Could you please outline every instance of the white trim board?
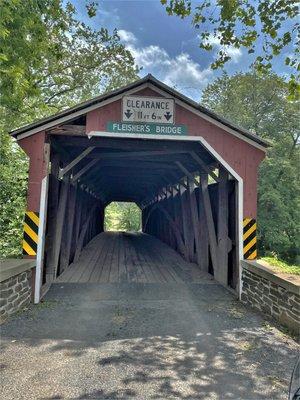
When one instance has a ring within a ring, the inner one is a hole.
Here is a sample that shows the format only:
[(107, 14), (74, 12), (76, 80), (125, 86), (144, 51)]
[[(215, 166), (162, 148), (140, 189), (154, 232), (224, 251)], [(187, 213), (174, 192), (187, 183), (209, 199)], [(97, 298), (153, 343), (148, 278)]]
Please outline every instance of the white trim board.
[[(46, 123), (45, 124), (27, 131), (16, 136), (16, 139), (19, 140), (32, 135), (39, 132), (50, 128), (78, 117), (89, 112), (123, 98), (126, 95), (134, 94), (135, 93), (146, 88), (149, 88), (159, 94), (166, 98), (170, 98), (170, 94), (161, 89), (158, 88), (150, 82), (146, 82), (135, 88), (129, 90), (121, 94), (116, 95), (106, 100), (100, 101), (99, 103), (89, 106), (78, 111), (75, 111), (67, 116), (61, 117), (53, 121)], [(172, 96), (176, 104), (177, 104), (207, 121), (229, 133), (255, 147), (264, 152), (268, 151), (265, 147), (257, 143), (253, 140), (241, 134), (233, 129), (209, 116), (193, 107), (185, 103), (184, 101)], [(120, 117), (121, 120), (121, 114)]]
[(200, 143), (210, 154), (220, 162), (227, 171), (235, 178), (238, 183), (238, 194), (237, 192), (238, 200), (238, 252), (239, 256), (238, 275), (238, 285), (237, 290), (240, 300), (241, 298), (242, 287), (241, 272), (241, 262), (243, 259), (243, 180), (240, 176), (222, 157), (203, 137), (199, 136), (192, 136), (158, 135), (136, 134), (118, 133), (118, 134), (110, 132), (92, 131), (88, 136), (89, 138), (94, 137), (107, 137), (120, 138), (133, 139), (138, 138), (142, 139), (163, 140), (181, 141), (182, 142), (187, 141), (191, 141)]
[(34, 298), (34, 304), (39, 303), (41, 296), (42, 278), (42, 274), (44, 258), (45, 237), (46, 227), (47, 210), (48, 194), (48, 180), (49, 176), (47, 171), (47, 175), (42, 179), (41, 190), (39, 218), (38, 241), (36, 263), (35, 285)]
[[(176, 104), (177, 104), (207, 121), (233, 135), (240, 139), (261, 150), (262, 151), (266, 153), (267, 149), (253, 140), (239, 133), (233, 129), (209, 116), (202, 112), (185, 103), (185, 102), (179, 99), (175, 98), (174, 99)], [(150, 83), (149, 88), (153, 90), (162, 95), (167, 94), (167, 93)]]
[[(27, 131), (16, 136), (16, 139), (19, 140), (30, 136), (34, 134), (50, 128), (78, 117), (96, 109), (104, 106), (120, 99), (125, 95), (123, 92), (122, 94), (116, 95), (110, 98), (111, 99), (104, 100), (99, 103), (89, 106), (81, 110), (75, 111), (67, 116), (60, 117), (57, 119), (40, 126)], [(126, 94), (131, 94), (148, 87), (148, 83), (143, 83), (138, 89), (136, 88), (127, 91)]]

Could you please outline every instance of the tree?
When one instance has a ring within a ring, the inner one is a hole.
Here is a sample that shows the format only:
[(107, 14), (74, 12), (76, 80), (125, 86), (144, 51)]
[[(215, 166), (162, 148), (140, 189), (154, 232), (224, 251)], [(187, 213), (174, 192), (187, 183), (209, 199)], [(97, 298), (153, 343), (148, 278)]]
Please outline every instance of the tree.
[[(72, 4), (57, 0), (0, 0), (0, 131), (1, 149), (0, 171), (1, 189), (1, 217), (0, 254), (4, 256), (21, 254), (22, 222), (25, 210), (27, 158), (8, 135), (9, 130), (56, 112), (99, 94), (129, 83), (138, 78), (138, 70), (130, 53), (121, 43), (116, 30), (110, 33), (104, 28), (96, 30), (76, 18), (76, 10)], [(87, 10), (90, 17), (95, 15), (93, 3), (87, 3)]]
[(1, 139), (0, 154), (0, 224), (1, 231), (0, 236), (0, 257), (17, 256), (21, 255), (21, 245), (23, 226), (24, 214), (26, 203), (27, 181), (27, 176), (28, 162), (21, 149), (11, 143), (10, 137), (2, 135)]
[(125, 231), (139, 231), (141, 227), (141, 211), (139, 207), (134, 203), (113, 202), (107, 206), (105, 210), (105, 229), (109, 231), (118, 231), (116, 230)]
[(73, 5), (68, 2), (64, 8), (62, 0), (10, 0), (1, 2), (0, 13), (1, 17), (0, 30), (0, 94), (1, 116), (9, 127), (14, 126), (19, 123), (24, 123), (58, 111), (98, 94), (106, 90), (111, 90), (136, 79), (138, 71), (130, 52), (121, 44), (116, 30), (111, 34), (104, 28), (96, 30), (75, 18), (76, 11)]
[(299, 163), (299, 140), (300, 134), (298, 124), (298, 115), (299, 103), (288, 101), (288, 87), (284, 80), (273, 74), (259, 75), (253, 71), (246, 74), (239, 73), (231, 77), (226, 74), (217, 79), (204, 90), (202, 97), (202, 104), (213, 110), (217, 113), (272, 142), (272, 146), (268, 151), (267, 155), (260, 168), (258, 196), (258, 229), (260, 250), (261, 254), (272, 252), (287, 260), (295, 260), (299, 251), (300, 211), (299, 197), (300, 191), (298, 167)]
[(291, 67), (294, 72), (291, 75), (289, 85), (290, 93), (295, 96), (299, 90), (299, 53), (300, 35), (298, 18), (299, 12), (299, 2), (291, 0), (220, 0), (213, 1), (209, 0), (193, 1), (189, 0), (160, 0), (169, 15), (176, 15), (182, 18), (191, 17), (192, 24), (199, 32), (200, 43), (199, 47), (210, 52), (215, 46), (219, 49), (215, 59), (211, 66), (215, 69), (222, 66), (231, 59), (229, 48), (246, 48), (249, 54), (256, 53), (255, 65), (258, 71), (270, 71), (273, 58), (283, 53), (288, 46), (293, 44), (292, 54), (285, 57), (285, 64)]

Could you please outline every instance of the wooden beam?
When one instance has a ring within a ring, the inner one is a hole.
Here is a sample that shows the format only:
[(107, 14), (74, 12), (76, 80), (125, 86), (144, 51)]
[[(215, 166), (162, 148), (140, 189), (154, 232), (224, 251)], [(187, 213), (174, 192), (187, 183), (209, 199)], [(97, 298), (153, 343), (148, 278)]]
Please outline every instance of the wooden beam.
[[(131, 160), (130, 163), (126, 163), (126, 168), (130, 169), (155, 170), (165, 171), (166, 170), (170, 170), (177, 171), (177, 166), (173, 165), (168, 162), (165, 163), (161, 161), (152, 162), (147, 159), (148, 160)], [(104, 167), (113, 168), (124, 168), (124, 161), (115, 159), (100, 159), (99, 162), (99, 168), (106, 168)]]
[(74, 226), (76, 202), (77, 192), (77, 186), (73, 186), (75, 187), (70, 187), (70, 194), (69, 198), (66, 224), (66, 236), (64, 246), (61, 250), (60, 263), (60, 273), (68, 266), (70, 262), (71, 248)]
[(216, 182), (219, 182), (219, 179), (217, 175), (212, 171), (210, 169), (205, 163), (196, 153), (192, 151), (190, 154), (194, 160), (198, 163), (202, 170), (203, 170), (209, 174)]
[(178, 245), (179, 249), (182, 254), (186, 256), (186, 251), (184, 243), (182, 238), (181, 233), (177, 225), (173, 220), (169, 213), (166, 211), (164, 207), (159, 204), (158, 205), (158, 209), (163, 213), (173, 229)]
[(199, 211), (200, 233), (200, 252), (201, 256), (200, 263), (200, 269), (203, 271), (208, 272), (209, 266), (209, 242), (208, 235), (207, 222), (205, 213), (204, 204), (203, 193), (201, 189), (201, 180), (203, 179), (205, 180), (207, 176), (205, 173), (203, 174), (200, 173), (199, 197)]
[(60, 194), (58, 206), (57, 213), (55, 217), (56, 220), (54, 234), (52, 241), (53, 241), (52, 248), (51, 259), (49, 262), (48, 281), (51, 282), (56, 278), (57, 274), (59, 258), (61, 247), (61, 242), (65, 216), (66, 207), (69, 189), (69, 176), (67, 179), (61, 182)]
[(191, 226), (189, 222), (189, 217), (187, 213), (186, 202), (186, 190), (180, 183), (179, 187), (180, 191), (180, 202), (182, 221), (183, 231), (183, 235), (185, 247), (185, 260), (190, 261), (192, 257), (192, 248), (191, 241), (190, 228)]
[(198, 183), (193, 174), (185, 168), (181, 162), (177, 161), (175, 163), (184, 174), (192, 181), (197, 185), (198, 185)]
[(150, 217), (152, 213), (153, 212), (157, 209), (159, 209), (163, 214), (169, 223), (172, 228), (178, 244), (178, 247), (181, 253), (185, 256), (186, 256), (186, 252), (183, 240), (179, 229), (177, 225), (172, 218), (169, 213), (161, 204), (157, 203), (150, 209), (145, 221), (144, 229), (146, 229)]
[(140, 151), (116, 152), (100, 153), (96, 153), (92, 155), (88, 156), (91, 158), (106, 159), (125, 159), (139, 157), (149, 157), (162, 156), (171, 155), (182, 154), (186, 154), (188, 153), (184, 150), (161, 150), (157, 151)]
[(81, 228), (77, 244), (74, 258), (74, 262), (78, 261), (79, 258), (81, 253), (84, 242), (85, 236), (90, 222), (92, 217), (93, 217), (95, 209), (96, 209), (97, 205), (95, 204), (90, 211), (87, 218)]
[(91, 161), (77, 172), (71, 178), (72, 182), (76, 182), (79, 178), (94, 166), (98, 161), (99, 160), (95, 159)]
[(216, 280), (225, 285), (229, 284), (228, 283), (228, 172), (224, 168), (220, 168), (219, 172), (218, 195), (218, 255), (218, 263), (219, 267), (215, 274)]
[(218, 261), (218, 250), (216, 232), (213, 217), (211, 205), (210, 198), (208, 190), (208, 176), (203, 174), (202, 173), (200, 182), (202, 193), (205, 213), (209, 239), (210, 251), (213, 267), (215, 272), (219, 269)]
[(56, 216), (59, 197), (59, 189), (60, 183), (57, 178), (59, 170), (59, 166), (60, 162), (59, 155), (58, 153), (54, 153), (51, 157), (51, 170), (49, 178), (49, 183), (48, 206), (48, 213), (47, 224), (48, 228), (47, 230), (45, 250), (47, 254), (46, 263), (46, 275), (48, 274), (49, 264), (50, 255), (52, 251), (54, 234), (55, 230)]
[[(126, 150), (133, 151), (143, 151), (174, 150), (178, 150), (181, 146), (178, 142), (174, 141), (151, 141), (138, 139), (133, 136), (129, 139), (125, 138), (100, 137), (91, 137), (90, 140), (87, 136), (83, 137), (65, 137), (57, 135), (52, 140), (66, 147), (79, 147), (83, 148), (89, 146), (93, 146), (101, 149), (112, 149), (122, 151)], [(195, 147), (195, 143), (186, 143), (185, 146), (186, 151), (192, 151)]]
[(190, 212), (191, 210), (192, 224), (194, 233), (195, 247), (197, 263), (200, 267), (201, 263), (201, 253), (200, 232), (200, 228), (198, 210), (197, 204), (194, 187), (194, 181), (189, 178), (188, 179), (189, 192)]
[(67, 125), (63, 125), (57, 126), (48, 130), (47, 131), (48, 134), (55, 135), (79, 136), (83, 136), (86, 137), (86, 126), (84, 125), (77, 125), (65, 124)]
[(76, 158), (63, 168), (59, 171), (59, 175), (58, 178), (61, 179), (62, 179), (65, 174), (69, 171), (84, 158), (93, 151), (94, 147), (90, 146), (92, 147), (89, 147), (79, 154)]

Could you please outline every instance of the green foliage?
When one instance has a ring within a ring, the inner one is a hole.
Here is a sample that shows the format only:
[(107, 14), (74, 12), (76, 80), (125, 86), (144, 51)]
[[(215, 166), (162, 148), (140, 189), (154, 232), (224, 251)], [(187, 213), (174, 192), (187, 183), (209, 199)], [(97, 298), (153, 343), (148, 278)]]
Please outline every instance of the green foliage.
[(276, 271), (291, 274), (300, 275), (300, 266), (298, 265), (291, 265), (284, 262), (276, 257), (264, 257), (260, 259), (264, 261), (266, 261), (272, 267), (276, 270)]
[(112, 202), (106, 207), (105, 212), (105, 231), (139, 231), (141, 228), (141, 211), (139, 207), (134, 203)]
[(1, 229), (0, 240), (0, 258), (5, 257), (20, 257), (22, 253), (22, 239), (23, 229), (22, 231), (26, 202), (27, 180), (27, 173), (28, 163), (26, 157), (21, 149), (15, 144), (13, 144), (8, 136), (2, 136), (1, 140), (0, 153), (0, 225)]
[[(208, 0), (195, 1), (187, 0), (160, 0), (169, 15), (176, 15), (182, 18), (191, 17), (193, 26), (199, 31), (200, 42), (199, 47), (210, 52), (217, 45), (218, 50), (214, 61), (211, 66), (214, 69), (221, 67), (231, 59), (229, 48), (246, 48), (249, 54), (256, 52), (257, 56), (255, 61), (255, 65), (258, 72), (265, 72), (271, 70), (273, 58), (284, 52), (287, 46), (293, 44), (294, 53), (286, 57), (284, 63), (292, 68), (293, 72), (290, 77), (289, 91), (292, 96), (299, 96), (299, 69), (299, 41), (300, 37), (298, 16), (299, 12), (299, 2), (288, 0), (218, 0), (214, 1)], [(285, 22), (291, 21), (291, 27)]]
[[(19, 254), (21, 250), (22, 224), (24, 215), (26, 188), (26, 174), (28, 167), (26, 157), (7, 134), (10, 130), (78, 103), (91, 97), (127, 84), (138, 78), (138, 70), (130, 53), (121, 43), (116, 30), (110, 34), (106, 28), (94, 29), (76, 18), (76, 11), (74, 5), (58, 0), (0, 0), (0, 130), (1, 152), (1, 179), (0, 254), (5, 256)], [(92, 2), (86, 2), (88, 17), (94, 17), (96, 4)]]
[[(136, 79), (138, 70), (135, 66), (130, 52), (121, 44), (116, 29), (111, 35), (106, 28), (95, 30), (76, 18), (76, 11), (74, 6), (68, 2), (64, 8), (62, 0), (10, 0), (1, 2), (0, 44), (0, 101), (2, 114), (9, 125), (14, 127), (18, 124), (27, 122), (58, 111), (98, 94), (106, 90), (111, 90)], [(93, 16), (93, 6), (89, 4), (88, 13)]]
[(273, 252), (285, 260), (295, 260), (299, 254), (300, 208), (299, 200), (300, 196), (299, 173), (299, 140), (300, 134), (298, 124), (298, 116), (299, 104), (288, 100), (288, 85), (280, 78), (274, 74), (260, 75), (253, 72), (245, 74), (239, 73), (231, 77), (225, 74), (207, 87), (203, 93), (202, 104), (228, 119), (270, 141), (273, 145), (268, 151), (267, 155), (260, 168), (258, 196), (258, 226), (260, 253)]

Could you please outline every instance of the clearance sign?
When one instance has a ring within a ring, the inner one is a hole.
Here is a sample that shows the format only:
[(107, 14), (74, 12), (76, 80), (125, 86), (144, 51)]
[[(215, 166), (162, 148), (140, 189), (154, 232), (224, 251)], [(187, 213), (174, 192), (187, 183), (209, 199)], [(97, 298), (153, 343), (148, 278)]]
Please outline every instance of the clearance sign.
[(173, 135), (187, 135), (187, 128), (183, 125), (174, 125), (174, 99), (159, 97), (133, 96), (124, 96), (122, 100), (122, 121), (112, 121), (108, 122), (106, 128), (108, 132), (133, 134)]
[(129, 96), (124, 96), (122, 103), (122, 121), (127, 122), (142, 122), (146, 123), (169, 124), (174, 124), (174, 100), (172, 99), (160, 97)]

